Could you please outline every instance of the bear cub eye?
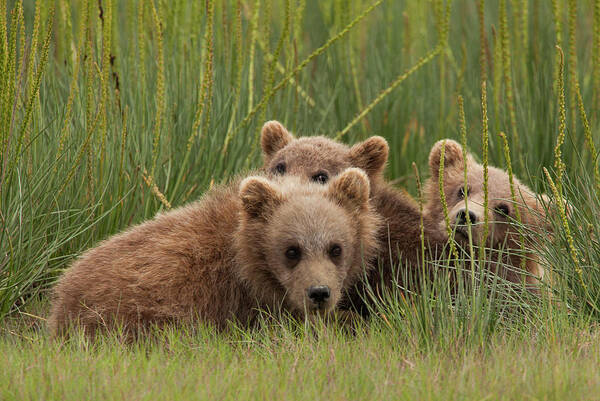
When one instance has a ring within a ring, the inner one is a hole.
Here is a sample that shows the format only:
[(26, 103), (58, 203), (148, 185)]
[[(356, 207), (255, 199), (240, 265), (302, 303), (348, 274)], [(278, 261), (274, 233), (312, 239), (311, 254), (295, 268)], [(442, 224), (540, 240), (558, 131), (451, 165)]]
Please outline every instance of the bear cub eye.
[[(463, 199), (465, 195), (464, 192), (464, 186), (459, 187), (458, 196), (459, 199)], [(467, 187), (467, 195), (470, 195), (471, 191), (471, 188), (469, 187)]]
[(508, 205), (504, 204), (498, 204), (494, 209), (494, 210), (498, 215), (503, 216), (509, 216), (509, 209)]
[(330, 247), (329, 252), (330, 257), (335, 258), (340, 257), (342, 253), (342, 249), (339, 245), (335, 244)]
[(275, 169), (274, 169), (277, 174), (283, 175), (286, 171), (286, 167), (285, 163), (281, 162), (275, 166)]
[(312, 180), (318, 183), (323, 184), (327, 183), (329, 177), (328, 177), (327, 173), (323, 172), (319, 172), (312, 177)]
[(291, 261), (296, 261), (300, 259), (301, 255), (301, 251), (299, 247), (295, 246), (290, 246), (285, 252), (285, 257)]

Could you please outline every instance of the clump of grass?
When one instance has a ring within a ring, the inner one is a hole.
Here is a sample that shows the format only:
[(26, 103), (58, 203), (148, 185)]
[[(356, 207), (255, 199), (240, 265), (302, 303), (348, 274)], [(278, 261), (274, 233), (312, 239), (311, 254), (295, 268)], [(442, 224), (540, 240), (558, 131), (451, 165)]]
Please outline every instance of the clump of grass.
[(190, 134), (188, 138), (186, 149), (181, 165), (180, 171), (175, 183), (172, 195), (173, 199), (177, 196), (179, 187), (184, 179), (184, 174), (186, 173), (193, 146), (198, 135), (204, 119), (204, 115), (208, 113), (208, 103), (212, 90), (213, 50), (213, 26), (214, 2), (210, 0), (207, 3), (207, 13), (206, 17), (207, 21), (206, 29), (204, 38), (205, 46), (205, 65), (203, 78), (194, 120)]
[(362, 110), (337, 134), (336, 138), (340, 139), (348, 133), (352, 127), (353, 127), (360, 121), (379, 103), (395, 89), (399, 85), (410, 76), (432, 60), (442, 52), (443, 47), (439, 46), (423, 57), (412, 67), (399, 76), (385, 89), (380, 92), (373, 100), (373, 101)]
[[(25, 3), (0, 1), (3, 11), (9, 2), (12, 13), (0, 13), (0, 75), (0, 125), (6, 120), (10, 130), (0, 130), (3, 157), (0, 199), (0, 314), (21, 309), (40, 293), (45, 293), (55, 278), (75, 256), (98, 241), (163, 209), (197, 198), (205, 190), (244, 167), (255, 168), (260, 162), (249, 150), (256, 144), (257, 109), (301, 132), (337, 133), (346, 128), (343, 141), (353, 142), (370, 133), (386, 136), (393, 150), (386, 176), (402, 185), (413, 161), (423, 169), (429, 147), (437, 137), (460, 136), (464, 149), (487, 139), (465, 131), (471, 117), (479, 114), (487, 132), (487, 102), (472, 94), (480, 92), (485, 99), (492, 84), (496, 132), (505, 127), (513, 158), (529, 160), (529, 164), (513, 163), (515, 177), (554, 161), (547, 144), (555, 145), (559, 114), (554, 96), (546, 96), (555, 82), (550, 67), (534, 61), (554, 58), (548, 48), (557, 41), (553, 29), (536, 29), (536, 21), (550, 18), (552, 10), (542, 2), (505, 4), (509, 29), (513, 98), (518, 108), (516, 126), (522, 143), (535, 144), (522, 153), (516, 150), (503, 77), (501, 27), (497, 5), (479, 2), (477, 12), (458, 3), (450, 20), (450, 2), (345, 2), (329, 0), (307, 8), (304, 1), (290, 1), (290, 27), (278, 57), (273, 54), (284, 27), (285, 10), (273, 7), (270, 19), (254, 24), (267, 3), (252, 1), (174, 3), (129, 1), (124, 4), (102, 2), (102, 20), (98, 3), (59, 2), (45, 69), (18, 155), (15, 151), (40, 62), (52, 2)], [(441, 346), (433, 337), (440, 335), (444, 348), (507, 331), (543, 333), (536, 303), (506, 291), (500, 279), (494, 301), (486, 298), (491, 292), (484, 266), (471, 258), (475, 293), (463, 288), (453, 293), (446, 273), (466, 268), (466, 256), (456, 243), (461, 260), (436, 261), (422, 270), (439, 276), (423, 295), (404, 292), (388, 308), (386, 329), (410, 334), (410, 342)], [(574, 202), (573, 192), (590, 198), (567, 210), (573, 240), (589, 295), (596, 295), (597, 240), (595, 191), (593, 158), (583, 157), (580, 175), (589, 181), (566, 185), (577, 170), (572, 169), (578, 149), (561, 145), (561, 158), (565, 166), (562, 182), (564, 199)], [(548, 260), (561, 269), (564, 279), (551, 284), (554, 293), (569, 293), (565, 306), (572, 314), (575, 303), (595, 301), (586, 296), (569, 251), (561, 223), (548, 241)], [(578, 101), (583, 129), (570, 133), (574, 144), (591, 143), (597, 123), (594, 108), (580, 112), (592, 92), (583, 86)], [(413, 55), (428, 54), (443, 43), (445, 47), (432, 59), (380, 98), (380, 91), (417, 62)], [(590, 52), (594, 33), (583, 28), (589, 21), (583, 18), (576, 27), (578, 52)], [(522, 51), (526, 46), (522, 9), (533, 15), (532, 51)], [(261, 45), (263, 24), (269, 24), (272, 47), (258, 58), (250, 49)], [(499, 27), (492, 59), (485, 60), (487, 26)], [(578, 62), (576, 68), (582, 83), (593, 82), (594, 64)], [(449, 35), (451, 26), (475, 26), (479, 22), (479, 36)], [(490, 140), (484, 144), (485, 161), (502, 158), (502, 148)], [(155, 115), (159, 75), (164, 81), (164, 113)], [(161, 28), (163, 71), (159, 74), (157, 28)], [(535, 76), (521, 69), (523, 60), (537, 67)], [(579, 13), (589, 15), (591, 3), (578, 2)], [(38, 5), (39, 23), (36, 47), (32, 38)], [(108, 19), (107, 7), (112, 5), (111, 31), (102, 21)], [(154, 140), (159, 115), (162, 121), (158, 146)], [(483, 90), (477, 72), (492, 82)], [(258, 78), (273, 71), (272, 85)], [(591, 312), (588, 306), (573, 314), (578, 318)], [(451, 93), (463, 93), (464, 99), (457, 104)], [(436, 19), (430, 19), (432, 5), (438, 9)], [(531, 311), (523, 318), (514, 309)], [(115, 56), (107, 68), (106, 54)], [(410, 27), (396, 22), (409, 19)], [(77, 26), (70, 40), (67, 31)]]
[(367, 8), (358, 16), (353, 20), (342, 30), (328, 40), (321, 46), (315, 50), (266, 94), (262, 98), (258, 103), (244, 118), (234, 130), (232, 135), (236, 135), (237, 131), (245, 127), (258, 111), (260, 111), (265, 104), (270, 101), (272, 97), (290, 81), (296, 74), (302, 70), (315, 58), (324, 52), (333, 44), (342, 38), (359, 22), (372, 12), (375, 8), (381, 4), (383, 0), (378, 0)]
[(582, 286), (586, 293), (588, 292), (587, 286), (583, 278), (583, 272), (581, 267), (577, 250), (575, 247), (573, 238), (568, 221), (564, 202), (562, 194), (555, 184), (546, 168), (542, 168), (547, 179), (556, 201), (556, 206), (558, 210), (563, 230), (568, 242), (569, 253), (578, 275)]

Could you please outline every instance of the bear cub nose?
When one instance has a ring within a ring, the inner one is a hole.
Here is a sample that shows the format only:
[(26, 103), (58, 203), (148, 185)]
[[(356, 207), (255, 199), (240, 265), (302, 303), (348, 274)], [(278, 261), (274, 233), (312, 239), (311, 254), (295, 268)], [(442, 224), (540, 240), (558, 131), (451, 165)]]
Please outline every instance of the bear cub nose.
[(322, 303), (327, 300), (330, 296), (330, 290), (328, 286), (322, 285), (313, 286), (309, 287), (308, 292), (308, 296), (311, 300), (313, 302), (318, 304)]
[[(462, 225), (466, 225), (467, 223), (467, 218), (466, 211), (461, 209), (458, 213), (456, 218), (457, 224)], [(469, 215), (470, 223), (474, 225), (477, 221), (477, 217), (473, 212), (469, 211)]]

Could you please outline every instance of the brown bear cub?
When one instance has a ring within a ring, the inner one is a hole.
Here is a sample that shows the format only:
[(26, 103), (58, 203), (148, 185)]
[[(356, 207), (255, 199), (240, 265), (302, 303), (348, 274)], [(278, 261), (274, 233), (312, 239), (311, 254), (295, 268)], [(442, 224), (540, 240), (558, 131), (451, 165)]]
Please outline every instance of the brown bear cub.
[[(396, 189), (384, 180), (383, 173), (387, 161), (389, 148), (385, 138), (374, 136), (351, 147), (322, 136), (294, 138), (283, 125), (276, 121), (269, 121), (262, 127), (261, 140), (265, 171), (284, 176), (292, 175), (306, 177), (315, 182), (325, 184), (329, 179), (347, 167), (357, 167), (367, 172), (371, 185), (371, 204), (384, 220), (384, 227), (380, 232), (379, 240), (381, 244), (377, 257), (369, 262), (374, 266), (368, 274), (366, 282), (377, 294), (383, 288), (397, 284), (405, 288), (411, 288), (421, 276), (421, 215), (418, 204), (409, 195)], [(437, 223), (424, 216), (424, 234), (429, 257), (436, 259), (447, 242), (447, 237), (444, 231), (439, 231)], [(360, 282), (348, 292), (344, 307), (356, 310), (363, 314), (367, 314), (369, 309), (364, 295), (366, 283)]]
[[(512, 199), (509, 177), (506, 171), (492, 167), (488, 167), (488, 236), (484, 245), (484, 215), (483, 166), (475, 161), (469, 153), (464, 159), (462, 146), (454, 140), (439, 140), (432, 148), (429, 158), (431, 177), (426, 186), (426, 198), (425, 213), (429, 218), (437, 223), (440, 233), (447, 230), (439, 189), (439, 172), (442, 147), (445, 141), (444, 162), (444, 190), (450, 222), (455, 233), (455, 240), (462, 245), (464, 249), (468, 249), (468, 221), (470, 225), (473, 244), (477, 246), (483, 245), (495, 251), (485, 257), (491, 269), (507, 280), (518, 283), (524, 281), (531, 289), (543, 275), (543, 270), (537, 261), (536, 256), (531, 249), (533, 244), (523, 235), (528, 254), (523, 255), (521, 248), (521, 235), (514, 223), (517, 219), (517, 208), (523, 225), (536, 230), (544, 229), (545, 209), (534, 193), (517, 179), (513, 179), (516, 203)], [(464, 169), (466, 164), (467, 170), (467, 192), (465, 201)], [(525, 260), (525, 272), (519, 272), (523, 257)], [(502, 256), (501, 264), (498, 257)]]
[(336, 307), (344, 290), (354, 284), (363, 272), (362, 258), (371, 258), (378, 248), (377, 237), (381, 222), (369, 205), (369, 180), (360, 169), (348, 169), (337, 176), (326, 186), (307, 182), (296, 177), (276, 177), (272, 179), (256, 176), (213, 189), (197, 202), (164, 214), (112, 237), (84, 254), (66, 271), (57, 284), (49, 323), (53, 333), (63, 333), (70, 324), (80, 324), (87, 334), (94, 334), (97, 330), (122, 325), (131, 334), (152, 325), (200, 320), (223, 329), (230, 320), (249, 327), (255, 322), (261, 308), (274, 313), (285, 310), (298, 317), (328, 314)]

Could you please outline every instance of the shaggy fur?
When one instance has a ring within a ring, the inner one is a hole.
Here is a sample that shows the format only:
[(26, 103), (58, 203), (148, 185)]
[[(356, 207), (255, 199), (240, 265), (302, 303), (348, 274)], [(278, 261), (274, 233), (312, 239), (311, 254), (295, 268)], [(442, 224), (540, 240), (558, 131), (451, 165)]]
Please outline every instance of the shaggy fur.
[[(336, 305), (344, 290), (355, 282), (362, 271), (362, 255), (372, 256), (378, 247), (377, 237), (380, 221), (368, 204), (369, 184), (367, 176), (359, 169), (349, 169), (338, 176), (327, 186), (303, 182), (297, 177), (280, 177), (270, 180), (262, 176), (252, 177), (210, 190), (200, 201), (164, 214), (112, 237), (85, 253), (63, 274), (56, 287), (49, 323), (53, 333), (63, 333), (68, 325), (79, 323), (89, 335), (101, 328), (113, 328), (117, 322), (133, 333), (152, 324), (161, 325), (170, 322), (187, 322), (199, 319), (222, 329), (231, 320), (250, 326), (256, 319), (259, 307), (277, 313), (283, 309), (299, 316), (329, 313)], [(311, 286), (326, 286), (330, 291), (330, 296), (317, 302), (308, 296)], [(292, 247), (297, 253), (287, 253)]]
[[(488, 167), (488, 200), (489, 235), (485, 243), (487, 247), (497, 250), (503, 249), (504, 259), (500, 265), (496, 262), (498, 255), (490, 254), (488, 258), (489, 267), (508, 280), (514, 282), (522, 282), (524, 276), (512, 267), (519, 267), (523, 255), (526, 260), (526, 283), (531, 284), (537, 283), (543, 274), (543, 270), (537, 261), (536, 255), (532, 252), (526, 255), (513, 251), (521, 249), (519, 232), (511, 221), (516, 220), (516, 208), (518, 208), (522, 222), (527, 227), (537, 230), (549, 230), (548, 226), (545, 222), (545, 209), (536, 194), (514, 177), (514, 186), (517, 203), (512, 201), (509, 177), (506, 171), (493, 167)], [(466, 163), (468, 190), (467, 199), (473, 240), (475, 245), (482, 245), (484, 230), (484, 215), (483, 166), (476, 162), (470, 154), (464, 159), (462, 146), (455, 141), (447, 139), (436, 143), (430, 152), (429, 161), (431, 178), (426, 185), (426, 199), (425, 213), (431, 220), (437, 222), (439, 232), (447, 231), (439, 190), (439, 171), (442, 146), (445, 141), (444, 162), (444, 191), (447, 203), (450, 222), (456, 230), (455, 239), (465, 248), (468, 244), (468, 228), (466, 220), (464, 192), (464, 169)], [(531, 249), (532, 243), (526, 243), (526, 248)]]
[[(269, 121), (262, 128), (261, 141), (265, 170), (274, 174), (307, 177), (317, 182), (325, 182), (340, 171), (350, 166), (361, 168), (368, 173), (371, 184), (371, 204), (384, 220), (384, 227), (380, 234), (379, 240), (381, 244), (377, 258), (372, 259), (370, 263), (375, 266), (368, 274), (367, 279), (368, 285), (378, 294), (381, 290), (381, 286), (388, 286), (396, 282), (405, 287), (411, 286), (420, 275), (421, 240), (420, 231), (421, 216), (418, 205), (414, 199), (384, 181), (383, 173), (388, 156), (389, 148), (385, 138), (374, 136), (351, 147), (321, 136), (294, 138), (283, 125), (276, 121)], [(444, 232), (439, 230), (436, 224), (424, 216), (425, 241), (431, 252), (430, 258), (437, 258), (448, 241)], [(364, 295), (364, 283), (360, 283), (348, 292), (346, 302), (349, 307), (365, 314), (368, 310)], [(399, 269), (399, 262), (403, 265)]]

